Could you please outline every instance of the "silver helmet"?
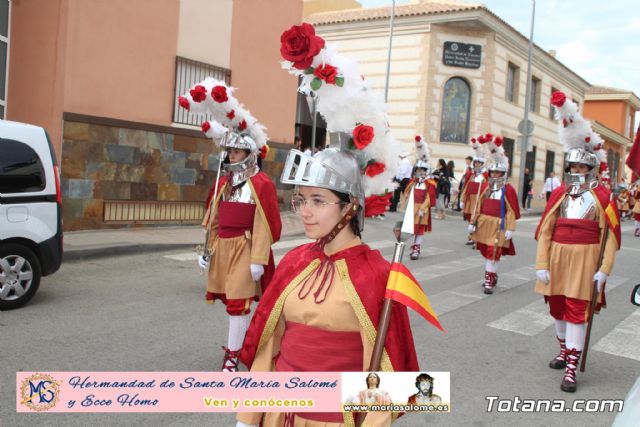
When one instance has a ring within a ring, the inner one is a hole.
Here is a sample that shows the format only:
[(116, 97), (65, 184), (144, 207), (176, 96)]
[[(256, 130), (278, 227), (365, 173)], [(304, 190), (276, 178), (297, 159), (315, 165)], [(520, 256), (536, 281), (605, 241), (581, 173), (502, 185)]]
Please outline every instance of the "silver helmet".
[[(494, 190), (497, 190), (501, 188), (506, 184), (508, 167), (506, 162), (502, 161), (496, 161), (489, 164), (488, 170), (490, 174), (488, 182), (490, 187)], [(498, 177), (492, 177), (490, 172), (503, 172), (502, 176)]]
[[(478, 173), (482, 173), (484, 170), (485, 157), (477, 155), (473, 157), (473, 159), (472, 164), (475, 172)], [(475, 165), (476, 161), (480, 163), (480, 166), (476, 167)]]
[(311, 157), (298, 150), (292, 149), (287, 156), (281, 178), (282, 184), (323, 188), (346, 194), (358, 200), (360, 208), (358, 215), (358, 225), (361, 232), (364, 225), (364, 202), (365, 196), (359, 164), (356, 158), (352, 153), (333, 147), (322, 150)]
[[(237, 149), (247, 150), (249, 153), (245, 159), (236, 163), (228, 163), (224, 164), (224, 169), (226, 173), (231, 175), (231, 185), (234, 186), (241, 184), (254, 175), (259, 171), (257, 164), (257, 148), (253, 139), (248, 134), (240, 134), (233, 132), (227, 132), (222, 138), (220, 142), (220, 146), (227, 150), (234, 148)], [(225, 152), (221, 155), (226, 156), (228, 152)]]
[(415, 164), (413, 171), (413, 176), (423, 182), (427, 177), (431, 175), (432, 169), (428, 162), (424, 160), (418, 159)]
[[(598, 182), (596, 178), (596, 169), (597, 159), (595, 154), (580, 148), (573, 148), (566, 152), (565, 161), (564, 180), (566, 184), (566, 190), (569, 195), (577, 195), (597, 186)], [(577, 163), (589, 166), (589, 171), (586, 173), (571, 173), (570, 167), (572, 163)]]

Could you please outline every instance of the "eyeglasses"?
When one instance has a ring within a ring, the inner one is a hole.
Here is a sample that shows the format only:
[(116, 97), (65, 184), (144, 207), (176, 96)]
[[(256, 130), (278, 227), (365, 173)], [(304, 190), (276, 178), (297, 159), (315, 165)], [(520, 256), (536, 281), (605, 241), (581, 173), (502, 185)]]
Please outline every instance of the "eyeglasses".
[(298, 195), (292, 197), (291, 201), (291, 205), (294, 212), (302, 212), (303, 207), (307, 206), (310, 209), (315, 211), (319, 210), (328, 205), (344, 205), (349, 203), (341, 201), (337, 202), (327, 202), (321, 199), (317, 198), (306, 199), (303, 197)]

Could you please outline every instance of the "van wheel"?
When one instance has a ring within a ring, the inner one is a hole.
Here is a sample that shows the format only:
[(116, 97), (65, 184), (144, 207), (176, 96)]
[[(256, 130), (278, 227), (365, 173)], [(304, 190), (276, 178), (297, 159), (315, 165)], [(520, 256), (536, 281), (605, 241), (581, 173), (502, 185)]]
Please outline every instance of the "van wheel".
[(25, 246), (19, 244), (11, 243), (3, 245), (0, 249), (0, 310), (8, 310), (18, 308), (27, 303), (33, 296), (36, 292), (39, 286), (41, 277), (41, 268), (39, 260), (33, 252)]

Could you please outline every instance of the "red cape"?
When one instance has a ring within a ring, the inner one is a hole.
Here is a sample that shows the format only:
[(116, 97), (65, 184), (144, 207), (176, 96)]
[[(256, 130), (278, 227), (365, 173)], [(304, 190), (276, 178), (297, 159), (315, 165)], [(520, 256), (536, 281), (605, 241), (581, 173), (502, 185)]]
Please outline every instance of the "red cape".
[[(265, 343), (271, 336), (275, 323), (282, 314), (282, 305), (275, 304), (287, 286), (313, 261), (325, 255), (314, 247), (314, 242), (299, 247), (289, 252), (281, 261), (270, 285), (257, 308), (250, 325), (240, 355), (240, 360), (250, 369), (261, 341)], [(371, 250), (367, 245), (363, 244), (339, 252), (329, 257), (334, 261), (344, 259), (347, 265), (349, 277), (371, 323), (377, 329), (390, 269), (390, 265), (377, 250)], [(394, 371), (419, 371), (417, 357), (406, 307), (396, 302), (392, 302), (392, 311), (388, 334), (386, 338), (385, 347)], [(264, 330), (271, 315), (271, 331)]]
[[(282, 226), (276, 190), (275, 186), (269, 177), (264, 172), (260, 171), (249, 179), (253, 189), (252, 194), (256, 203), (256, 213), (264, 216), (270, 232), (272, 245), (280, 239)], [(265, 270), (261, 280), (261, 285), (263, 292), (270, 282), (275, 270), (275, 265), (272, 251), (270, 251), (269, 260), (269, 264), (265, 266)], [(217, 198), (216, 205), (218, 204), (222, 193), (224, 190), (227, 180), (227, 176), (222, 176), (218, 182)], [(209, 193), (206, 206), (209, 207), (215, 190), (215, 185), (213, 185)]]
[[(611, 198), (611, 191), (601, 185), (598, 185), (592, 190), (604, 212), (609, 206), (615, 219), (610, 218), (609, 215), (604, 215), (609, 227), (609, 230), (614, 233), (618, 243), (618, 249), (621, 242), (620, 217), (614, 202), (610, 200)], [(535, 232), (535, 239), (538, 240), (541, 225), (543, 224), (549, 213), (553, 212), (558, 208), (566, 193), (564, 184), (561, 184), (561, 186), (555, 189), (551, 195)]]

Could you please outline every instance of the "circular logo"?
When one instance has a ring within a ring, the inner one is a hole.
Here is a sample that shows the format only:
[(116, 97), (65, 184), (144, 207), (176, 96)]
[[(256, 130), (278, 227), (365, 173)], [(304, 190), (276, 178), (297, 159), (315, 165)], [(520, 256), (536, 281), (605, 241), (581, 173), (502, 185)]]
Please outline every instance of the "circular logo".
[(458, 45), (456, 43), (452, 43), (451, 46), (451, 50), (455, 52), (458, 51)]
[(34, 411), (45, 411), (54, 407), (58, 401), (59, 395), (60, 383), (49, 375), (45, 374), (36, 373), (27, 378), (22, 382), (21, 391), (21, 404), (25, 405)]

